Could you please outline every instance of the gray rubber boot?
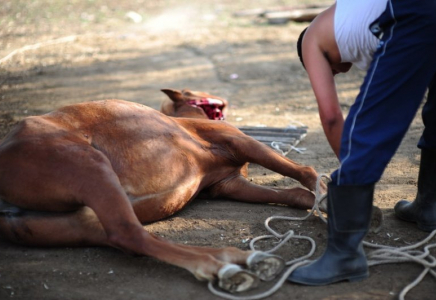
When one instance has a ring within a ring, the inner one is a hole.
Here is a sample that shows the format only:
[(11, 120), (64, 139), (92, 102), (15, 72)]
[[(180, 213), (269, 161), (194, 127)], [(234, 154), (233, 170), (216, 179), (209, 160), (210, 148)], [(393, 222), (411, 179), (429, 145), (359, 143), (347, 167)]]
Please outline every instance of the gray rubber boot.
[(394, 208), (395, 214), (397, 217), (403, 220), (417, 223), (418, 228), (424, 231), (430, 232), (436, 229), (436, 150), (421, 149), (421, 158), (418, 179), (418, 188), (416, 198), (413, 202), (402, 200), (397, 203)]
[(371, 214), (374, 188), (374, 184), (359, 186), (335, 186), (330, 183), (328, 189), (328, 242), (327, 247), (323, 255), (311, 264), (298, 268), (288, 277), (288, 281), (308, 285), (324, 285), (344, 280), (355, 281), (366, 279), (369, 275), (366, 257), (363, 248), (362, 241), (368, 231), (371, 218)]

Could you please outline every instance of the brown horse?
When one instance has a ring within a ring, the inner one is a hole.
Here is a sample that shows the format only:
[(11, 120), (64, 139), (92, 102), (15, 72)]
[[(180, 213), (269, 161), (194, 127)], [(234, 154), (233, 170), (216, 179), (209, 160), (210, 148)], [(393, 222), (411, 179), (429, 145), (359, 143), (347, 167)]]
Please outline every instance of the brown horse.
[[(167, 114), (186, 118), (171, 117), (140, 104), (118, 100), (106, 100), (70, 105), (41, 116), (29, 117), (18, 123), (0, 143), (0, 233), (11, 241), (25, 245), (48, 246), (112, 246), (129, 253), (150, 256), (188, 270), (201, 280), (218, 280), (221, 287), (230, 291), (243, 291), (255, 286), (258, 279), (269, 280), (282, 270), (283, 262), (279, 257), (256, 251), (245, 251), (232, 247), (218, 249), (179, 245), (160, 238), (144, 230), (142, 223), (153, 222), (170, 216), (179, 211), (201, 192), (211, 197), (224, 197), (240, 201), (263, 203), (278, 203), (304, 209), (312, 208), (317, 174), (313, 168), (300, 165), (250, 137), (224, 121), (209, 120), (201, 107), (185, 103), (203, 99), (215, 103), (212, 111), (217, 117), (227, 104), (224, 99), (198, 92), (163, 90), (173, 101), (163, 105), (162, 110)], [(307, 188), (277, 189), (255, 185), (245, 179), (248, 162), (256, 163), (283, 175), (296, 179)]]

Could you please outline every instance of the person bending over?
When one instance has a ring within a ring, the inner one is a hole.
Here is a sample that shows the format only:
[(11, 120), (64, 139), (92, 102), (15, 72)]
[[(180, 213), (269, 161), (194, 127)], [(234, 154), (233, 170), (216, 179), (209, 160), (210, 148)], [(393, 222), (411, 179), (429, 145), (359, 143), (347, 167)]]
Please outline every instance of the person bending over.
[[(298, 268), (288, 277), (288, 281), (309, 285), (323, 285), (344, 280), (354, 281), (366, 278), (369, 274), (362, 241), (368, 231), (375, 185), (403, 139), (428, 89), (427, 100), (422, 110), (424, 129), (418, 144), (421, 154), (417, 196), (413, 202), (402, 200), (394, 208), (396, 216), (404, 220), (417, 223), (418, 228), (425, 231), (436, 230), (436, 0), (391, 0), (375, 1), (338, 0), (334, 5), (318, 16), (302, 34), (298, 44), (300, 58), (307, 71), (318, 103), (321, 122), (330, 145), (340, 161), (340, 167), (331, 174), (331, 181), (328, 185), (328, 243), (324, 254), (311, 264)], [(348, 71), (352, 64), (368, 70), (358, 95), (345, 121), (342, 116), (334, 82), (334, 75)]]

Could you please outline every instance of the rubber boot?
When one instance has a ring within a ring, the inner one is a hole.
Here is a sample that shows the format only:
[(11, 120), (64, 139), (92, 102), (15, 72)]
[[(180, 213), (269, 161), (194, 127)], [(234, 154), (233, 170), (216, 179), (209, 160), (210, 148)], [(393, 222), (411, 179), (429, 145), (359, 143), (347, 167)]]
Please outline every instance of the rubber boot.
[(413, 202), (402, 200), (397, 203), (394, 208), (395, 214), (397, 217), (403, 220), (417, 223), (418, 228), (424, 231), (430, 232), (436, 229), (436, 150), (421, 149), (421, 158), (418, 179), (418, 188), (416, 198)]
[(359, 186), (337, 186), (330, 183), (328, 189), (328, 238), (327, 247), (323, 255), (315, 261), (308, 265), (296, 269), (288, 278), (289, 281), (307, 285), (325, 285), (344, 280), (355, 281), (366, 279), (369, 275), (366, 257), (363, 248), (362, 241), (368, 231), (371, 218), (371, 214), (374, 189), (374, 184)]

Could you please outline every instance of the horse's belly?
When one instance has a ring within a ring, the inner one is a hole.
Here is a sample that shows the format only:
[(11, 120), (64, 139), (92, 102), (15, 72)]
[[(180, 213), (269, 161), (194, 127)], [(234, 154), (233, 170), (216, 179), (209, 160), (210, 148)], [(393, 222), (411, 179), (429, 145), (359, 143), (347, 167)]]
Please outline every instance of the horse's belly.
[(184, 178), (186, 179), (171, 186), (162, 181), (159, 191), (155, 191), (143, 192), (139, 195), (130, 194), (129, 197), (138, 218), (141, 222), (153, 222), (170, 216), (179, 211), (183, 208), (195, 197), (199, 190), (200, 180), (194, 177), (191, 179)]

